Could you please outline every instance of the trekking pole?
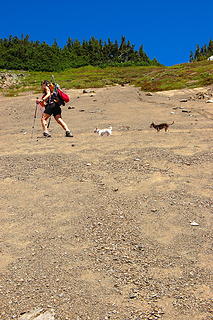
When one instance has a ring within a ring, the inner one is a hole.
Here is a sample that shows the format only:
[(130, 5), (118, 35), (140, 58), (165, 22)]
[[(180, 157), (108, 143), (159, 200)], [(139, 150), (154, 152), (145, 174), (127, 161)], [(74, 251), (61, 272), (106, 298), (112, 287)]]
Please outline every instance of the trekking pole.
[(52, 83), (57, 84), (55, 82), (55, 78), (53, 74), (51, 77), (52, 79)]
[(50, 116), (48, 123), (47, 128), (49, 128), (51, 120), (51, 118)]
[(69, 102), (71, 103), (71, 104), (75, 102), (75, 101), (81, 97), (77, 96), (76, 98)]
[[(33, 123), (32, 128), (31, 138), (32, 140), (33, 136), (35, 126), (35, 122), (37, 114), (37, 110), (38, 106), (37, 100), (36, 103), (34, 115)], [(38, 97), (37, 98), (38, 100)]]

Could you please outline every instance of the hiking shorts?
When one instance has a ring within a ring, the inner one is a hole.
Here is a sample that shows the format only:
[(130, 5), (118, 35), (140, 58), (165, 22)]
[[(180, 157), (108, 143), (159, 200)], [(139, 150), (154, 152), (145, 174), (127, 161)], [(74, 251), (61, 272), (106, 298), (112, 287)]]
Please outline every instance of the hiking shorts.
[(53, 115), (54, 117), (58, 115), (61, 115), (62, 111), (60, 107), (57, 103), (54, 102), (54, 103), (46, 105), (45, 108), (44, 113), (51, 115), (49, 116)]

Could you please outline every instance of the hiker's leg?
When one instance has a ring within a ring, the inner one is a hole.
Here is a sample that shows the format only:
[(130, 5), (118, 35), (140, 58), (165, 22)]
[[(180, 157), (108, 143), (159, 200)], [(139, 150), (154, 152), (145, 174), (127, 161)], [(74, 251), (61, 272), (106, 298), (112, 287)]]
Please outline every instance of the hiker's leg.
[(43, 113), (41, 118), (41, 122), (43, 130), (45, 133), (48, 133), (47, 125), (47, 121), (50, 116), (49, 114)]
[(66, 131), (70, 131), (66, 124), (62, 119), (60, 114), (59, 114), (54, 117), (58, 124), (60, 124), (62, 128)]
[(61, 115), (60, 113), (60, 115), (56, 115), (55, 118), (55, 119), (61, 126), (65, 131), (65, 136), (68, 137), (73, 137), (73, 135), (71, 131), (69, 129), (64, 121), (62, 120)]

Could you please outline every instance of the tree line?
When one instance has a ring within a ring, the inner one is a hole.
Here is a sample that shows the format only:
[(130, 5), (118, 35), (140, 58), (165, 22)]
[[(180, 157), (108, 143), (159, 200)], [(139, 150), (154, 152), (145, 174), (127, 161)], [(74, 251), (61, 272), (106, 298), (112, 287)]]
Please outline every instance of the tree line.
[(197, 44), (194, 52), (191, 51), (190, 56), (190, 62), (197, 61), (205, 60), (211, 56), (213, 55), (213, 40), (210, 40), (208, 45), (205, 44), (201, 47)]
[(3, 69), (22, 70), (35, 71), (47, 71), (51, 72), (56, 71), (62, 71), (68, 68), (75, 68), (88, 65), (105, 67), (106, 66), (119, 66), (140, 65), (144, 66), (155, 65), (161, 65), (155, 58), (152, 60), (145, 54), (142, 44), (137, 51), (134, 45), (123, 36), (122, 37), (120, 43), (116, 40), (114, 42), (109, 39), (106, 41), (96, 39), (92, 37), (87, 41), (72, 40), (69, 36), (63, 48), (59, 46), (55, 40), (51, 46), (45, 42), (35, 41), (31, 41), (29, 35), (19, 37), (10, 35), (8, 38), (0, 39), (0, 68)]

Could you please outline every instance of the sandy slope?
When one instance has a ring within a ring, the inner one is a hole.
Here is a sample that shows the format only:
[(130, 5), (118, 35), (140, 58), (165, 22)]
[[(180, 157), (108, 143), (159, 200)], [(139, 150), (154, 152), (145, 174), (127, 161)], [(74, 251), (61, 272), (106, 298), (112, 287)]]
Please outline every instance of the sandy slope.
[[(30, 94), (14, 98), (0, 97), (1, 116), (0, 121), (1, 148), (0, 221), (0, 320), (17, 319), (25, 312), (41, 306), (45, 310), (55, 310), (55, 319), (72, 320), (137, 320), (147, 319), (182, 320), (206, 320), (212, 317), (211, 293), (212, 245), (211, 223), (213, 203), (212, 174), (212, 136), (213, 104), (208, 104), (201, 100), (182, 103), (178, 100), (194, 95), (196, 91), (177, 91), (147, 95), (135, 87), (117, 87), (97, 89), (95, 95), (83, 94), (81, 90), (70, 90), (72, 99), (78, 98), (63, 109), (63, 117), (73, 130), (75, 138), (65, 138), (62, 130), (52, 118), (51, 125), (52, 139), (41, 138), (40, 120), (36, 120), (34, 135), (31, 140), (35, 95)], [(151, 122), (170, 122), (175, 121), (167, 133), (148, 128)], [(104, 127), (113, 126), (113, 136), (101, 138), (92, 132), (95, 127)], [(191, 226), (193, 220), (200, 225)], [(192, 112), (184, 112), (180, 107)], [(68, 109), (69, 105), (76, 108)]]

